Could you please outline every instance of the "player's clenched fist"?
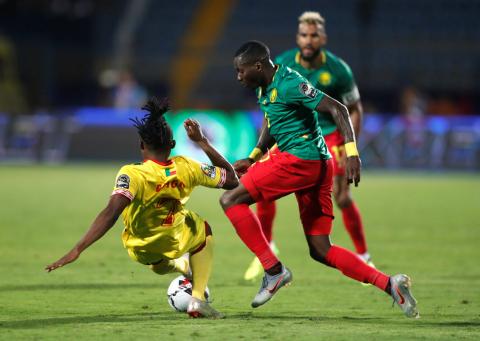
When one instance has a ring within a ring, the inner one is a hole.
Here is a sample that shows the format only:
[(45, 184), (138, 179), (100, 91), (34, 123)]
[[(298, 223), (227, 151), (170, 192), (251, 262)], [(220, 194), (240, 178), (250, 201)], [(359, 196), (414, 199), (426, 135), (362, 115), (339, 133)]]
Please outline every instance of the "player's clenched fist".
[(184, 122), (184, 127), (186, 131), (188, 136), (191, 140), (195, 142), (199, 142), (203, 140), (207, 140), (203, 133), (199, 122), (195, 120), (191, 119), (186, 119)]

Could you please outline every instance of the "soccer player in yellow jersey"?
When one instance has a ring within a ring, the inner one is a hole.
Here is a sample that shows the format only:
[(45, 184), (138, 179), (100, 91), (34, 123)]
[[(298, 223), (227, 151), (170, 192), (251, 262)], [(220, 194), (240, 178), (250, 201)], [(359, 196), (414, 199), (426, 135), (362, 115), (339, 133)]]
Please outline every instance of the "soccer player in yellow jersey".
[[(167, 99), (160, 103), (156, 98), (152, 98), (142, 109), (149, 111), (143, 119), (134, 119), (134, 125), (137, 129), (141, 140), (140, 146), (144, 159), (143, 163), (123, 166), (118, 173), (114, 189), (106, 208), (101, 211), (81, 240), (63, 257), (45, 268), (49, 272), (75, 261), (85, 249), (103, 236), (115, 223), (118, 217), (122, 214), (125, 227), (122, 236), (123, 243), (132, 259), (149, 267), (158, 274), (178, 272), (188, 276), (191, 268), (193, 290), (187, 313), (193, 317), (220, 318), (224, 316), (209, 305), (204, 296), (212, 265), (212, 232), (207, 222), (195, 213), (183, 207), (195, 186), (214, 187), (232, 189), (238, 185), (238, 180), (231, 164), (214, 148), (203, 134), (199, 122), (187, 118), (183, 125), (190, 139), (194, 142), (207, 154), (213, 165), (204, 164), (183, 156), (170, 157), (171, 150), (175, 145), (171, 128), (163, 116), (168, 110)], [(189, 257), (181, 257), (189, 253)]]

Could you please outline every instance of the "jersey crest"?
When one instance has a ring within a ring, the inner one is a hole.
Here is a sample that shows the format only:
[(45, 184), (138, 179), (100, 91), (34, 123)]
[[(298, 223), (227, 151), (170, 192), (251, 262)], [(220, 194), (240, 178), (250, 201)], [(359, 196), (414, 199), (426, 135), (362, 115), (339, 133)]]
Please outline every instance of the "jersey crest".
[(327, 86), (331, 84), (332, 80), (332, 77), (330, 73), (326, 71), (319, 73), (318, 79), (319, 83), (323, 86)]
[(273, 103), (275, 102), (277, 98), (278, 92), (276, 88), (275, 88), (271, 91), (270, 98), (270, 102)]

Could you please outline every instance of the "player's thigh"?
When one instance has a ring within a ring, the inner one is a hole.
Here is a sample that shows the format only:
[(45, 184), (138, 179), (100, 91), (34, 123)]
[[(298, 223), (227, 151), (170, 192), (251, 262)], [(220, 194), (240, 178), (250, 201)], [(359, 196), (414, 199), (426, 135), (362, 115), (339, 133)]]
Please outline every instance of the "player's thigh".
[(183, 224), (162, 231), (150, 237), (151, 242), (139, 247), (131, 248), (127, 249), (129, 256), (134, 260), (142, 264), (149, 265), (158, 263), (164, 260), (176, 259), (188, 252), (194, 252), (200, 249), (204, 246), (206, 240), (206, 236), (211, 233), (210, 227), (206, 221), (194, 212), (188, 210), (185, 214), (185, 220)]
[(301, 219), (305, 234), (308, 235), (329, 235), (331, 231), (333, 219), (333, 207), (331, 198), (333, 182), (333, 165), (331, 160), (328, 160), (325, 164), (325, 168), (323, 172), (323, 176), (319, 178), (318, 184), (314, 187), (295, 192)]

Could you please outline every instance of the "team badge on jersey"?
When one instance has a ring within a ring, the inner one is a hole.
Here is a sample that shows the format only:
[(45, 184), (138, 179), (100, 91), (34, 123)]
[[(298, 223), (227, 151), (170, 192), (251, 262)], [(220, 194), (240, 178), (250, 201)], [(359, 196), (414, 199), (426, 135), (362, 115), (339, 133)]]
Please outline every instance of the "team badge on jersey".
[(116, 186), (117, 188), (121, 188), (128, 189), (129, 187), (130, 180), (129, 176), (125, 174), (120, 174), (122, 175), (119, 175), (116, 182)]
[(276, 88), (275, 88), (271, 91), (270, 98), (270, 102), (273, 103), (276, 101), (278, 93)]
[(300, 92), (306, 96), (307, 97), (312, 98), (312, 99), (316, 97), (318, 93), (318, 90), (314, 88), (311, 84), (305, 82), (301, 82), (303, 83), (300, 83), (299, 88)]
[(325, 71), (320, 73), (318, 79), (321, 85), (326, 86), (330, 85), (332, 81), (332, 77), (330, 73)]
[(216, 177), (216, 168), (213, 166), (206, 164), (202, 163), (201, 166), (201, 170), (202, 170), (204, 174), (213, 179)]

